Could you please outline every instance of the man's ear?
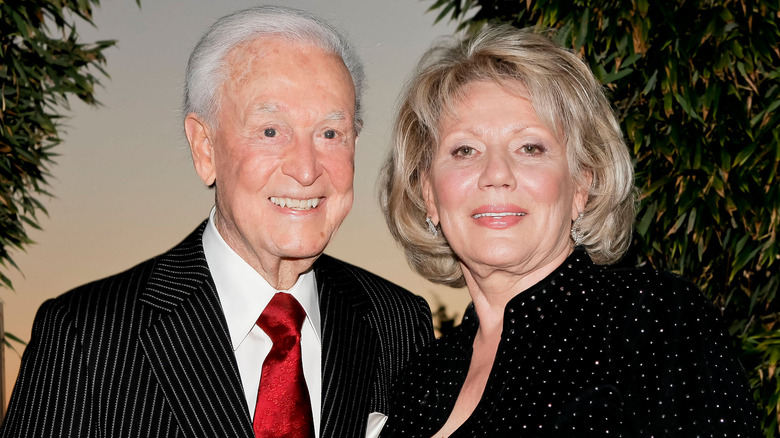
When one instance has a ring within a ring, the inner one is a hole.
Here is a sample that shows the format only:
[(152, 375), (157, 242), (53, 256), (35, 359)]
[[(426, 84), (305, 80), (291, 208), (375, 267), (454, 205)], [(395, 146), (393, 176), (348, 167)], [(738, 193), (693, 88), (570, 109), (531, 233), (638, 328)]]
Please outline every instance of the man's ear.
[(216, 180), (216, 168), (214, 158), (214, 152), (210, 130), (207, 124), (194, 113), (189, 113), (185, 118), (184, 123), (185, 133), (190, 147), (194, 165), (197, 173), (201, 179), (207, 186), (211, 186)]
[(427, 216), (430, 217), (435, 226), (439, 224), (439, 218), (438, 213), (435, 202), (435, 198), (433, 194), (433, 188), (429, 178), (427, 175), (422, 175), (421, 178), (422, 195), (425, 202)]

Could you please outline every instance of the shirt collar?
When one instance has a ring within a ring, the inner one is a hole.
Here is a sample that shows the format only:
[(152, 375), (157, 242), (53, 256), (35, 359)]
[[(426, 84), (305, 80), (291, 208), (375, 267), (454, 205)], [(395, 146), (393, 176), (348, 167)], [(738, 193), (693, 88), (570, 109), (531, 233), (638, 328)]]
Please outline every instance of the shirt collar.
[[(256, 271), (228, 246), (216, 228), (214, 218), (216, 207), (210, 211), (209, 219), (202, 238), (205, 256), (224, 312), (234, 351), (240, 345), (252, 329), (263, 310), (277, 291)], [(313, 270), (311, 269), (300, 275), (293, 287), (286, 291), (294, 296), (305, 310), (307, 323), (311, 325), (319, 341), (321, 340), (320, 314), (316, 280)]]

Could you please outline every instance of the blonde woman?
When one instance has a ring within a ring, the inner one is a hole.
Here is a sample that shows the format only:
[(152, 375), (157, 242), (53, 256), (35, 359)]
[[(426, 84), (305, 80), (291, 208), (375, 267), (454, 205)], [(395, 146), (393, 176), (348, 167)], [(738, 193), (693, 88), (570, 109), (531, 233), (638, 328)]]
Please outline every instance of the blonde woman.
[(733, 437), (758, 435), (756, 417), (744, 374), (714, 307), (694, 286), (672, 274), (612, 267), (629, 246), (635, 209), (632, 163), (617, 121), (598, 81), (580, 58), (531, 30), (498, 27), (482, 30), (478, 35), (437, 45), (425, 54), (403, 97), (395, 125), (393, 149), (383, 171), (382, 197), (390, 230), (403, 247), (411, 266), (434, 283), (467, 287), (473, 301), (460, 327), (427, 349), (395, 385), (390, 415), (382, 437), (495, 437), (516, 436)]

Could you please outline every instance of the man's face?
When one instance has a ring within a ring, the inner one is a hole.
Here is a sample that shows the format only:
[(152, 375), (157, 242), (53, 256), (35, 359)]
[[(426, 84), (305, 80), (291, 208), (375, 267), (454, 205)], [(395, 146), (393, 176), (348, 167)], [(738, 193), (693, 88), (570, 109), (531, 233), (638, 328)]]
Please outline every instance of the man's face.
[[(192, 116), (184, 123), (201, 125), (205, 134), (202, 147), (192, 146), (197, 171), (207, 186), (216, 181), (217, 227), (224, 240), (246, 261), (261, 273), (284, 261), (307, 260), (311, 263), (322, 252), (351, 208), (353, 199), (355, 93), (351, 76), (340, 58), (319, 48), (282, 39), (261, 38), (235, 48), (226, 58), (228, 75), (222, 87), (216, 129), (209, 128)], [(190, 136), (190, 130), (198, 131), (194, 126), (186, 128), (191, 143), (197, 143), (197, 136)]]

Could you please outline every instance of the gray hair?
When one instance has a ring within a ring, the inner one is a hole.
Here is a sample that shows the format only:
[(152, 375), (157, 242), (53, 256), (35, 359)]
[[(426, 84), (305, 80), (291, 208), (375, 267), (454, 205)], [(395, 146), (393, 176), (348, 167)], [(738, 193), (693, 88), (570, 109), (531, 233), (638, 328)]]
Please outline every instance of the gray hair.
[(402, 246), (411, 267), (430, 281), (455, 287), (464, 286), (464, 280), (459, 261), (443, 234), (430, 234), (425, 221), (426, 211), (421, 180), (428, 173), (439, 141), (438, 124), (443, 116), (453, 113), (456, 102), (463, 98), (463, 88), (471, 82), (485, 81), (511, 88), (521, 85), (527, 89), (534, 109), (550, 131), (562, 133), (571, 175), (577, 185), (585, 186), (585, 175), (589, 172), (592, 177), (581, 227), (585, 237), (582, 244), (596, 264), (615, 263), (628, 250), (635, 214), (635, 191), (633, 181), (633, 165), (618, 122), (601, 85), (586, 64), (574, 54), (532, 29), (518, 29), (505, 25), (484, 28), (475, 35), (443, 40), (425, 53), (400, 99), (400, 105), (394, 122), (393, 147), (381, 171), (380, 199), (391, 234)]
[(361, 60), (342, 32), (322, 19), (306, 11), (286, 7), (266, 5), (239, 11), (221, 18), (203, 36), (192, 51), (187, 66), (183, 107), (183, 117), (190, 113), (194, 113), (201, 117), (210, 127), (215, 128), (219, 109), (219, 91), (228, 74), (225, 68), (224, 59), (231, 50), (244, 43), (266, 36), (288, 39), (295, 42), (305, 42), (340, 56), (352, 78), (355, 91), (355, 132), (359, 133), (362, 123), (361, 100), (365, 77)]

